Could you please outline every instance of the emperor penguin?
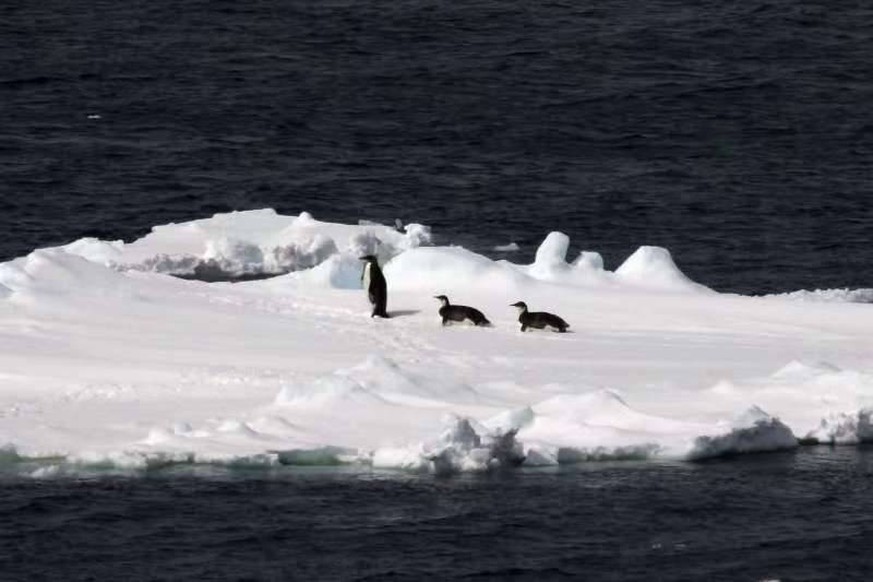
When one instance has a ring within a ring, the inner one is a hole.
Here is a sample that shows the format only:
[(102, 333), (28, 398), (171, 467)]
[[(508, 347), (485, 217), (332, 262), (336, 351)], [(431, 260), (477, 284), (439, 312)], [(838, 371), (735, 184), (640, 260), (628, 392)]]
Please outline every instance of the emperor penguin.
[(371, 317), (377, 317), (388, 318), (389, 316), (386, 310), (387, 300), (387, 294), (386, 281), (382, 272), (378, 264), (377, 258), (373, 255), (366, 255), (359, 258), (365, 262), (362, 274), (362, 279), (363, 287), (367, 290), (369, 300), (373, 307)]
[(444, 326), (450, 321), (456, 321), (460, 322), (468, 320), (477, 326), (488, 326), (491, 324), (481, 311), (471, 307), (462, 305), (451, 305), (446, 295), (439, 295), (434, 297), (442, 303), (438, 313), (442, 319), (442, 325)]
[(526, 303), (520, 301), (510, 305), (519, 309), (519, 316), (518, 320), (521, 324), (521, 331), (524, 332), (528, 327), (536, 329), (542, 329), (549, 327), (564, 334), (569, 326), (563, 319), (556, 315), (546, 312), (529, 312)]

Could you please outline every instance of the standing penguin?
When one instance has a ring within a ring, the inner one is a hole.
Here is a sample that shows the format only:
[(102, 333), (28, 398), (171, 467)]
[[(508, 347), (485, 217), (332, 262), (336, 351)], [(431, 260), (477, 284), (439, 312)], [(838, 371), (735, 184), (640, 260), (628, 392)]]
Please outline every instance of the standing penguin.
[(477, 309), (467, 306), (450, 304), (449, 299), (444, 295), (439, 295), (434, 297), (441, 302), (441, 307), (438, 312), (442, 319), (442, 325), (444, 326), (450, 321), (457, 321), (461, 322), (468, 320), (477, 326), (490, 326), (490, 323), (483, 313)]
[(388, 318), (389, 316), (386, 310), (387, 300), (387, 292), (386, 281), (382, 272), (378, 264), (377, 258), (373, 255), (366, 255), (359, 258), (365, 262), (362, 275), (363, 288), (367, 289), (369, 301), (373, 306), (371, 317), (377, 317)]
[(556, 315), (546, 312), (529, 312), (526, 303), (520, 301), (510, 305), (519, 309), (519, 316), (518, 320), (521, 324), (521, 331), (524, 332), (529, 327), (536, 329), (542, 329), (549, 327), (564, 334), (569, 326), (563, 319)]

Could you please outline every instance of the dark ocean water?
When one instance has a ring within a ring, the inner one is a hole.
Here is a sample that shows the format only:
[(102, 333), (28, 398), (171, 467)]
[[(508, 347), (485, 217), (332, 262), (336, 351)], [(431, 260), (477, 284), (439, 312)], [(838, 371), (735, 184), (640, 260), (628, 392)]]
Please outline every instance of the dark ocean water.
[[(873, 216), (873, 3), (860, 1), (755, 0), (751, 2), (520, 0), (143, 0), (74, 2), (10, 0), (0, 5), (0, 260), (85, 236), (134, 239), (154, 225), (200, 218), (216, 212), (266, 207), (339, 221), (404, 219), (432, 225), (442, 238), (487, 253), (494, 245), (517, 241), (524, 261), (550, 229), (567, 232), (577, 250), (600, 250), (611, 269), (641, 244), (665, 245), (688, 276), (717, 289), (753, 293), (823, 287), (873, 287), (870, 227)], [(0, 476), (0, 580), (425, 580), (463, 579), (686, 580), (870, 580), (873, 562), (873, 458), (869, 450), (805, 449), (795, 454), (765, 455), (701, 465), (632, 463), (451, 478), (337, 471), (177, 469), (139, 475), (90, 474), (46, 480)]]
[(574, 250), (599, 250), (611, 269), (642, 243), (666, 246), (690, 277), (722, 290), (757, 292), (822, 287), (872, 287), (873, 246), (869, 244), (873, 182), (873, 3), (843, 0), (774, 0), (746, 2), (507, 0), (145, 0), (73, 2), (11, 0), (0, 5), (0, 257), (9, 258), (86, 235), (130, 240), (157, 224), (199, 218), (220, 211), (268, 207), (293, 214), (305, 209), (326, 220), (418, 221), (435, 226), (444, 239), (481, 250), (516, 240), (529, 256), (547, 232), (558, 228), (571, 236)]
[(447, 478), (386, 473), (316, 470), (175, 469), (135, 478), (94, 474), (76, 479), (34, 480), (0, 477), (0, 569), (3, 580), (721, 580), (732, 581), (870, 580), (873, 575), (873, 450), (845, 448), (835, 450), (815, 448), (701, 464), (618, 463)]

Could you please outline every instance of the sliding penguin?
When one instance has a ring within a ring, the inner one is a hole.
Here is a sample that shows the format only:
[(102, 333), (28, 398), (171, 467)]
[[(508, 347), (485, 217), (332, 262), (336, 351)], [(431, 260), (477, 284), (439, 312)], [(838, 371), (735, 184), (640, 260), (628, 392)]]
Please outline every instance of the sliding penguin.
[(542, 329), (549, 327), (564, 334), (569, 326), (563, 319), (556, 315), (545, 312), (529, 312), (527, 306), (524, 302), (520, 301), (510, 305), (519, 309), (519, 316), (518, 320), (521, 324), (521, 331), (524, 332), (528, 327), (536, 329)]
[(468, 306), (458, 305), (451, 305), (446, 295), (439, 295), (434, 297), (440, 301), (442, 306), (439, 310), (439, 314), (442, 318), (442, 325), (446, 325), (450, 321), (456, 321), (461, 322), (468, 320), (477, 326), (489, 326), (490, 322), (481, 311)]
[(388, 318), (389, 316), (386, 310), (387, 300), (387, 294), (386, 281), (382, 272), (378, 264), (377, 258), (373, 255), (366, 255), (359, 258), (365, 262), (362, 275), (363, 288), (367, 289), (369, 301), (373, 306), (371, 317), (377, 317)]

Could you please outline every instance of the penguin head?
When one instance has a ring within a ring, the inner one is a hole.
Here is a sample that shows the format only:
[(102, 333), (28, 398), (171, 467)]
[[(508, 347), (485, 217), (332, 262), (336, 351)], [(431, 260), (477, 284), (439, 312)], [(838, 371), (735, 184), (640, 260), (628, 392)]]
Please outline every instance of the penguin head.
[(526, 303), (522, 301), (519, 301), (515, 303), (509, 306), (516, 307), (519, 311), (523, 312), (528, 310)]
[(449, 305), (449, 299), (444, 295), (437, 295), (439, 296), (434, 296), (435, 299), (439, 300), (442, 305), (445, 306)]
[(377, 263), (377, 257), (371, 254), (369, 254), (359, 257), (359, 260), (364, 261), (370, 263)]

